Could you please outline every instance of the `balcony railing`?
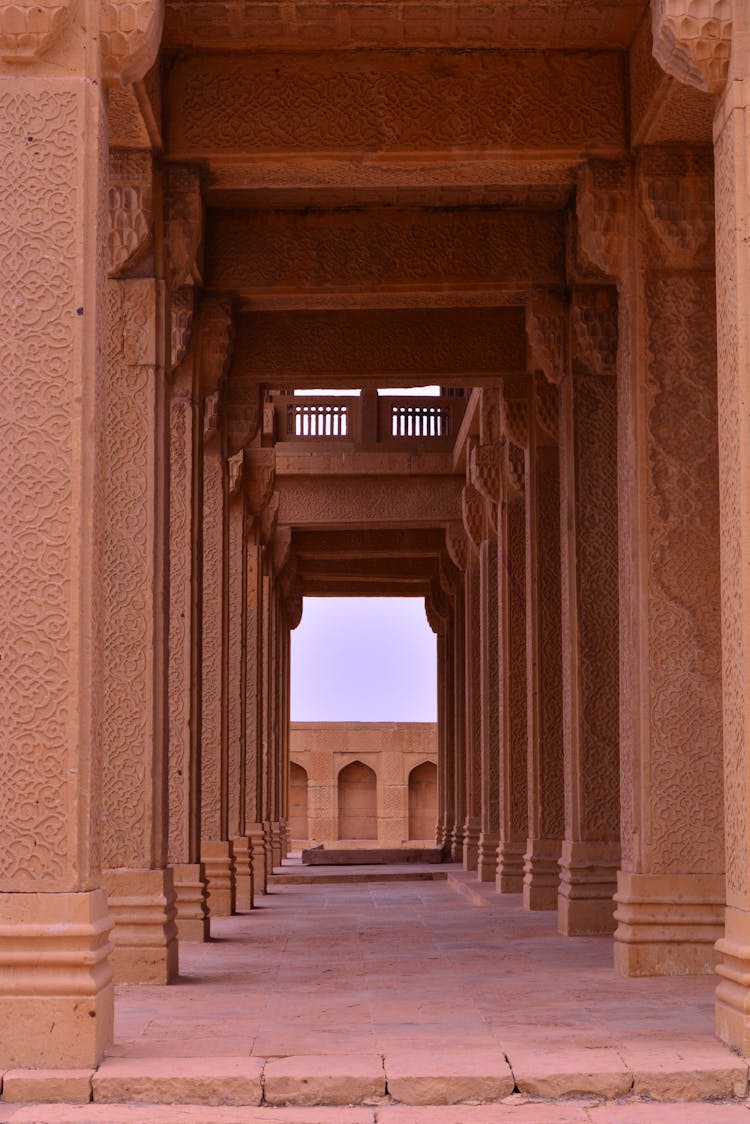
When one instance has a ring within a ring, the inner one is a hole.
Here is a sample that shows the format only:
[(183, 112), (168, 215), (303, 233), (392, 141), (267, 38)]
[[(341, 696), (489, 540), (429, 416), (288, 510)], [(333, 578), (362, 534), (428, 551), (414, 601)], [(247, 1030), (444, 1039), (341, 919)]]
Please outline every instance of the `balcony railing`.
[(293, 397), (272, 394), (269, 406), (273, 413), (273, 435), (267, 438), (280, 442), (331, 442), (364, 448), (387, 445), (392, 448), (433, 450), (442, 452), (450, 449), (460, 426), (467, 400), (458, 397), (382, 396), (366, 393), (355, 397)]

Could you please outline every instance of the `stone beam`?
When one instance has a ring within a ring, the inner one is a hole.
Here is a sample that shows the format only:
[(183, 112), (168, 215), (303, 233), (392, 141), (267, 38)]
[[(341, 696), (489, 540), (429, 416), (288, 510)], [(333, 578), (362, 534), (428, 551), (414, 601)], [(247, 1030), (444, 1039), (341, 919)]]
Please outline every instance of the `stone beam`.
[(438, 527), (460, 518), (462, 481), (459, 477), (438, 478), (415, 475), (402, 477), (283, 478), (277, 481), (279, 496), (278, 523), (295, 528), (313, 527), (317, 530), (365, 526), (369, 529)]
[(426, 597), (429, 593), (429, 582), (377, 582), (352, 579), (340, 579), (336, 581), (324, 581), (317, 579), (306, 584), (303, 590), (304, 596), (323, 596), (340, 597), (344, 596), (403, 597)]
[(483, 309), (423, 310), (388, 310), (335, 312), (270, 312), (239, 315), (232, 377), (253, 378), (278, 387), (383, 386), (439, 381), (441, 385), (476, 385), (493, 381), (505, 374), (517, 374), (524, 369), (526, 341), (523, 308), (499, 308), (489, 312)]
[(395, 48), (406, 44), (418, 48), (441, 47), (448, 43), (455, 48), (507, 47), (529, 50), (547, 48), (551, 42), (564, 49), (622, 49), (627, 47), (644, 6), (643, 0), (597, 0), (582, 7), (579, 0), (555, 0), (531, 6), (499, 0), (478, 4), (449, 0), (426, 7), (397, 0), (379, 0), (378, 4), (332, 3), (328, 0), (294, 0), (288, 4), (260, 3), (256, 0), (207, 3), (203, 0), (167, 0), (164, 41), (167, 48), (203, 50), (314, 49), (349, 49), (374, 47)]
[(292, 551), (301, 561), (308, 558), (319, 560), (352, 558), (356, 559), (401, 556), (416, 558), (439, 557), (445, 550), (445, 535), (443, 530), (373, 531), (296, 531), (292, 541)]
[(167, 77), (167, 149), (175, 159), (282, 155), (290, 157), (381, 155), (419, 157), (470, 152), (482, 159), (494, 152), (614, 155), (623, 153), (626, 142), (624, 58), (620, 53), (477, 51), (397, 51), (257, 53), (251, 61), (236, 52), (177, 57)]
[(510, 289), (512, 299), (533, 285), (552, 286), (564, 282), (564, 233), (560, 212), (520, 212), (460, 207), (317, 211), (214, 211), (207, 232), (206, 284), (212, 291), (225, 290), (251, 301), (253, 309), (351, 306), (357, 299), (369, 301), (376, 295), (400, 295), (429, 304), (442, 297), (452, 304), (468, 295), (471, 300), (494, 305)]
[(437, 559), (416, 558), (395, 556), (390, 558), (370, 559), (328, 559), (324, 561), (313, 559), (307, 559), (299, 563), (297, 573), (304, 583), (309, 580), (331, 580), (350, 579), (368, 581), (392, 580), (397, 581), (429, 581), (438, 578)]

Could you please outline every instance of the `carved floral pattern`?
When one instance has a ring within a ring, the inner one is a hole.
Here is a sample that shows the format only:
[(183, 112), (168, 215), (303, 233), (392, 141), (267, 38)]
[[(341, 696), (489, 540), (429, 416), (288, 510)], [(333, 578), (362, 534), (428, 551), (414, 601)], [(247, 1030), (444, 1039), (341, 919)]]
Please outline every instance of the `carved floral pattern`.
[(726, 82), (731, 45), (732, 21), (732, 0), (652, 0), (653, 55), (666, 72), (684, 83), (710, 93), (719, 92)]
[(573, 355), (575, 368), (581, 367), (585, 373), (598, 376), (613, 376), (616, 371), (618, 340), (618, 305), (616, 289), (612, 286), (577, 286), (574, 290), (571, 309), (574, 343)]
[(110, 153), (109, 168), (109, 208), (110, 220), (109, 239), (110, 271), (111, 275), (118, 275), (137, 262), (151, 243), (153, 218), (152, 193), (152, 164), (150, 152), (135, 150), (114, 150)]
[(102, 0), (100, 7), (100, 27), (102, 43), (102, 68), (106, 79), (126, 84), (140, 80), (154, 63), (160, 46), (164, 15), (164, 0)]
[(70, 16), (70, 0), (14, 0), (0, 4), (0, 58), (12, 61), (37, 58), (44, 54), (60, 36), (68, 24)]

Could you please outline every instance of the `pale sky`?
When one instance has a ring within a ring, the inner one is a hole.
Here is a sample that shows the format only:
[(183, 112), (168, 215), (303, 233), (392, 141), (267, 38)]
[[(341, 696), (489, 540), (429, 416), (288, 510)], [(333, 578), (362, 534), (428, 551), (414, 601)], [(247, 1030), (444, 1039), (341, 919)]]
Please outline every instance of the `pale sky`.
[(301, 624), (292, 632), (291, 721), (410, 721), (433, 722), (437, 720), (437, 641), (426, 620), (423, 598), (345, 598), (305, 597)]

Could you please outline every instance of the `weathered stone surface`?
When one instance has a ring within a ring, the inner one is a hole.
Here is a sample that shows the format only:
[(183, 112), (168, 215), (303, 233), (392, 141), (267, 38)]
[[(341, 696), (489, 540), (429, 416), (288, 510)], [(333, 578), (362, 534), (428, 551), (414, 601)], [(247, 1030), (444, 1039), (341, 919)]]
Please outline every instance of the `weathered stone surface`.
[(481, 1051), (456, 1052), (428, 1052), (410, 1051), (403, 1053), (385, 1055), (384, 1064), (389, 1094), (397, 1100), (412, 1105), (433, 1105), (456, 1104), (468, 1100), (493, 1101), (512, 1093), (514, 1085), (513, 1076), (503, 1053), (499, 1051), (494, 1054)]
[(264, 1095), (267, 1102), (273, 1105), (341, 1105), (362, 1103), (366, 1098), (384, 1096), (386, 1080), (380, 1056), (364, 1054), (334, 1055), (321, 1056), (310, 1055), (271, 1059), (266, 1062), (264, 1073)]
[(211, 1057), (201, 1059), (160, 1057), (155, 1059), (109, 1058), (102, 1063), (92, 1080), (93, 1098), (96, 1103), (116, 1104), (130, 1102), (146, 1104), (257, 1105), (261, 1103), (263, 1063), (262, 1059), (246, 1057)]

